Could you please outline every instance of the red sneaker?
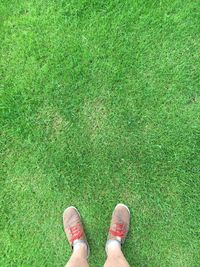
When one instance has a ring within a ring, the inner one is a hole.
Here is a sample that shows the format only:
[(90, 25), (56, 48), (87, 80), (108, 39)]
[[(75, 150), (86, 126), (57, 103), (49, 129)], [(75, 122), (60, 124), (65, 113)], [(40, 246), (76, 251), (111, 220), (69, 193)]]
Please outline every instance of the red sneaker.
[(80, 215), (78, 211), (75, 207), (71, 206), (66, 209), (63, 214), (63, 218), (64, 230), (66, 234), (68, 241), (72, 249), (73, 249), (73, 245), (76, 243), (84, 243), (87, 245), (88, 257), (89, 255), (89, 245), (88, 245), (84, 230)]
[(129, 229), (130, 221), (130, 212), (127, 206), (123, 204), (118, 204), (115, 208), (112, 215), (111, 223), (108, 236), (108, 240), (107, 242), (111, 240), (116, 240), (122, 244), (124, 243)]

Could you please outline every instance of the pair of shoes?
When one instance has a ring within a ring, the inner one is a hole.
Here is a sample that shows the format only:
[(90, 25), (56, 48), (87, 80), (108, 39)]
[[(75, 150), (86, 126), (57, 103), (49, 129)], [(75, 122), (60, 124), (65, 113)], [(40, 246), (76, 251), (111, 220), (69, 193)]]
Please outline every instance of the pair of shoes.
[[(63, 220), (64, 228), (67, 238), (72, 249), (73, 251), (73, 246), (77, 243), (83, 243), (87, 245), (87, 253), (89, 257), (89, 247), (85, 234), (83, 226), (80, 215), (78, 211), (75, 207), (71, 206), (66, 209), (63, 214)], [(130, 221), (130, 212), (127, 206), (123, 204), (118, 204), (115, 208), (113, 212), (110, 226), (108, 234), (108, 238), (106, 243), (106, 247), (111, 240), (115, 240), (119, 242), (121, 246), (124, 242), (126, 237), (129, 229)]]

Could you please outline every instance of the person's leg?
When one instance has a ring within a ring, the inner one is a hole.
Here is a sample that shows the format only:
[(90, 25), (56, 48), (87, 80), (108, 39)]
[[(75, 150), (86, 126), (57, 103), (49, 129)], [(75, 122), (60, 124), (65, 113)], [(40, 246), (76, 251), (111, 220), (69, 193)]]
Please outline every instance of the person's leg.
[(121, 244), (123, 244), (127, 235), (128, 229), (129, 229), (130, 219), (130, 212), (128, 208), (124, 205), (122, 204), (118, 204), (115, 208), (112, 217), (110, 229), (109, 228), (108, 240), (106, 244), (107, 259), (105, 263), (104, 267), (129, 267), (129, 265), (123, 254), (121, 250)]
[(72, 207), (69, 207), (64, 211), (63, 218), (64, 229), (68, 240), (73, 250), (73, 252), (67, 264), (66, 263), (66, 267), (88, 267), (87, 259), (89, 255), (89, 248), (85, 235), (83, 227), (81, 220), (81, 218), (76, 208)]
[(105, 263), (104, 267), (130, 267), (121, 250), (121, 246), (116, 244), (117, 245), (111, 244), (110, 243), (107, 247), (107, 259)]
[(89, 266), (87, 260), (87, 246), (86, 246), (83, 244), (79, 244), (79, 247), (77, 243), (77, 248), (73, 250), (73, 252), (66, 266), (67, 267), (87, 267)]

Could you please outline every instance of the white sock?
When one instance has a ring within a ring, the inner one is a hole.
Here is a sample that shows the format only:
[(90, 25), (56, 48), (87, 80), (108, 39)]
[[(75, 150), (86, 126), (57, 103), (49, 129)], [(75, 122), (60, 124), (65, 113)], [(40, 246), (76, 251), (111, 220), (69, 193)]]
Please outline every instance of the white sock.
[(121, 238), (120, 240), (112, 239), (110, 240), (108, 240), (106, 244), (106, 252), (110, 249), (120, 248), (121, 250)]
[(73, 251), (77, 251), (78, 250), (82, 247), (85, 247), (87, 251), (87, 246), (85, 242), (79, 242), (81, 241), (77, 242), (75, 241), (73, 244)]

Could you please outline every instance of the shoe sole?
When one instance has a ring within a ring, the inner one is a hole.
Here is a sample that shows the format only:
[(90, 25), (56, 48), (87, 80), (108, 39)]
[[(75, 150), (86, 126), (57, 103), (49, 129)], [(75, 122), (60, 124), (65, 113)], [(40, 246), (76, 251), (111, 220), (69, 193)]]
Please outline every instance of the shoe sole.
[(114, 210), (119, 206), (124, 206), (122, 207), (126, 208), (130, 215), (130, 210), (129, 209), (125, 204), (121, 203), (120, 203), (118, 204), (117, 204)]

